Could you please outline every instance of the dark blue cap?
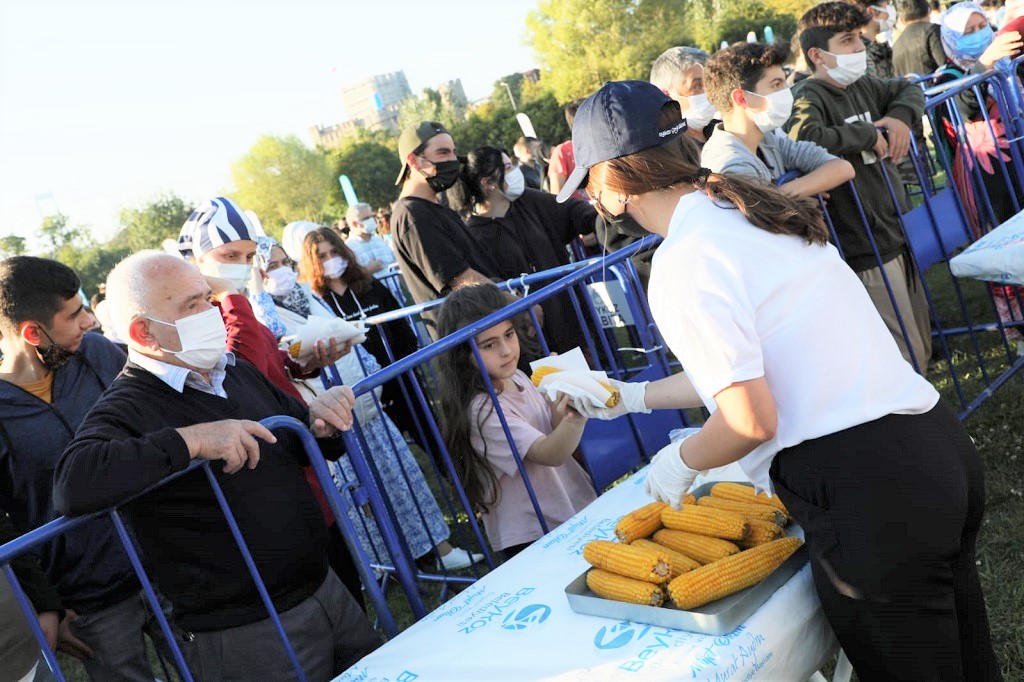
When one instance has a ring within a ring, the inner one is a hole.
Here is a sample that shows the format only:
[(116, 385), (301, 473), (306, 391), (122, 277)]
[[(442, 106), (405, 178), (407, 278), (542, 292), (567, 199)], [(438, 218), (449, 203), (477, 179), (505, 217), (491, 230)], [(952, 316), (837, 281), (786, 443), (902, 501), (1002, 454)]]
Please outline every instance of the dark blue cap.
[(680, 113), (679, 122), (667, 129), (660, 129), (658, 122), (665, 104), (679, 105), (648, 81), (633, 80), (608, 82), (581, 104), (576, 114), (572, 129), (572, 139), (575, 167), (557, 197), (557, 202), (565, 202), (585, 181), (590, 168), (601, 162), (635, 153), (664, 144), (686, 130), (687, 126)]

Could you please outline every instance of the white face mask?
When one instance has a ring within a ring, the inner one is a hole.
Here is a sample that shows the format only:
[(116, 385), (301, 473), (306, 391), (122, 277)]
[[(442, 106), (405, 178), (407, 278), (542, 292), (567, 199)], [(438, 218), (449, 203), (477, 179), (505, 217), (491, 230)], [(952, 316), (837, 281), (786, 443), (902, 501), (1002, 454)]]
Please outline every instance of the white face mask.
[(242, 292), (246, 289), (252, 273), (252, 264), (233, 264), (223, 263), (212, 260), (204, 260), (200, 265), (200, 270), (202, 274), (223, 279), (228, 280), (237, 291)]
[(708, 125), (712, 119), (716, 118), (718, 113), (714, 105), (710, 103), (705, 93), (702, 93), (690, 96), (678, 96), (682, 99), (686, 99), (689, 108), (682, 112), (683, 117), (687, 122), (689, 128), (694, 129), (701, 129)]
[(337, 256), (326, 261), (322, 264), (324, 276), (328, 278), (338, 278), (342, 276), (347, 268), (348, 262), (344, 259)]
[(503, 190), (503, 195), (510, 201), (514, 201), (522, 195), (525, 189), (525, 178), (520, 168), (516, 167), (511, 171), (505, 174), (505, 181), (507, 184), (507, 189)]
[(794, 97), (790, 89), (786, 88), (767, 95), (762, 95), (745, 91), (748, 96), (753, 95), (766, 101), (768, 105), (767, 109), (760, 111), (753, 111), (749, 108), (745, 109), (746, 114), (762, 133), (767, 133), (782, 126), (789, 118), (792, 112)]
[(822, 53), (833, 56), (836, 60), (837, 65), (834, 69), (825, 66), (828, 76), (839, 85), (848, 86), (864, 75), (867, 69), (867, 55), (865, 51), (848, 54), (834, 54), (821, 49)]
[(151, 321), (176, 328), (182, 348), (176, 351), (163, 348), (165, 352), (173, 355), (187, 365), (201, 369), (211, 369), (217, 365), (226, 352), (227, 342), (227, 331), (219, 309), (214, 307), (205, 311), (181, 318), (172, 323), (148, 317)]
[(886, 7), (870, 6), (873, 10), (886, 13), (886, 18), (875, 18), (874, 20), (879, 23), (881, 32), (885, 32), (893, 30), (895, 27), (897, 19), (897, 14), (895, 8), (891, 5)]
[(364, 234), (372, 235), (376, 233), (377, 229), (377, 223), (374, 217), (368, 217), (359, 221), (361, 229)]
[(267, 274), (264, 286), (267, 292), (273, 296), (283, 296), (292, 290), (295, 286), (297, 282), (297, 273), (290, 267), (280, 266)]

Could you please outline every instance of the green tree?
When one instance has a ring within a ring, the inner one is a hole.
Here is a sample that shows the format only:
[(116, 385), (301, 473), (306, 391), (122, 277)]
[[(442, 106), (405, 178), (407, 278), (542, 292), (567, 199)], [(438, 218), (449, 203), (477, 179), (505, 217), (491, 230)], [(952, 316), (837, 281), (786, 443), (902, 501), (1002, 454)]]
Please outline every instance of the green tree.
[(100, 283), (105, 281), (108, 274), (118, 262), (131, 252), (126, 248), (114, 246), (109, 244), (90, 244), (84, 247), (78, 247), (67, 245), (57, 250), (53, 257), (57, 260), (71, 268), (77, 273), (82, 283), (82, 289), (88, 296), (96, 291), (96, 286)]
[(373, 140), (369, 136), (357, 137), (346, 142), (339, 150), (332, 152), (328, 155), (328, 163), (332, 170), (332, 176), (335, 180), (331, 192), (335, 202), (331, 204), (332, 210), (336, 205), (339, 217), (346, 207), (338, 179), (341, 174), (348, 175), (360, 201), (365, 202), (374, 207), (389, 206), (391, 202), (397, 198), (397, 189), (394, 184), (401, 165), (395, 149)]
[(431, 88), (425, 88), (419, 96), (414, 95), (401, 102), (399, 109), (399, 127), (404, 128), (422, 121), (436, 121), (441, 123), (449, 129), (465, 121), (467, 113), (467, 107), (465, 103), (456, 101), (447, 94)]
[(85, 233), (79, 228), (73, 228), (68, 225), (68, 216), (58, 213), (44, 218), (40, 230), (43, 238), (50, 248), (54, 252), (65, 246), (70, 246), (80, 241)]
[(527, 17), (528, 38), (544, 68), (544, 81), (559, 102), (564, 102), (593, 93), (607, 80), (646, 79), (653, 59), (668, 46), (686, 44), (691, 34), (687, 27), (685, 3), (678, 0), (541, 0), (537, 10)]
[(787, 41), (795, 32), (802, 0), (689, 0), (689, 15), (694, 18), (694, 44), (713, 53), (723, 40), (730, 44), (745, 40), (749, 31), (754, 31), (761, 40), (765, 26), (772, 26), (777, 40)]
[(25, 254), (26, 249), (26, 238), (15, 235), (8, 235), (0, 239), (0, 253), (3, 258)]
[(179, 232), (191, 213), (191, 205), (180, 197), (172, 193), (165, 193), (152, 198), (140, 206), (132, 208), (122, 208), (120, 216), (121, 229), (110, 245), (119, 248), (126, 248), (132, 252), (150, 248), (158, 248), (165, 239), (177, 239)]
[(245, 155), (232, 164), (231, 170), (236, 190), (231, 197), (244, 209), (255, 211), (268, 233), (278, 235), (285, 224), (297, 220), (323, 221), (325, 217), (325, 207), (335, 182), (323, 151), (308, 149), (296, 136), (280, 137), (267, 135), (260, 138)]

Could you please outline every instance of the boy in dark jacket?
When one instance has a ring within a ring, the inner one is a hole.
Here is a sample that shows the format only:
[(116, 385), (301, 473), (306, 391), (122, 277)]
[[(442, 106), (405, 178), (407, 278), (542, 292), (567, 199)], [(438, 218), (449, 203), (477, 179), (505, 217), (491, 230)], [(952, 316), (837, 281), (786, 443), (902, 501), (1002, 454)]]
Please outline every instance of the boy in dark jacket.
[[(841, 2), (828, 2), (816, 6), (802, 16), (799, 23), (801, 49), (813, 71), (811, 77), (795, 85), (793, 114), (787, 125), (790, 138), (815, 142), (831, 153), (849, 161), (856, 171), (854, 182), (860, 203), (846, 185), (832, 189), (828, 210), (845, 260), (860, 278), (905, 358), (923, 372), (931, 353), (930, 318), (923, 289), (907, 251), (907, 244), (897, 215), (909, 206), (894, 163), (909, 151), (911, 126), (923, 116), (924, 96), (919, 88), (906, 81), (877, 79), (866, 74), (866, 55), (860, 32), (870, 18), (857, 6)], [(883, 173), (882, 165), (891, 180), (899, 205), (893, 205)], [(905, 339), (895, 308), (907, 329)], [(885, 279), (893, 291), (890, 298)], [(861, 220), (861, 208), (867, 225)]]
[[(16, 532), (24, 533), (58, 517), (52, 498), (53, 473), (58, 459), (87, 413), (125, 365), (125, 355), (101, 335), (85, 331), (93, 324), (78, 294), (80, 282), (74, 271), (56, 261), (19, 255), (0, 262), (0, 324), (3, 361), (0, 365), (0, 508), (9, 513)], [(108, 518), (98, 518), (40, 548), (39, 559), (60, 600), (35, 605), (49, 640), (57, 642), (58, 614), (65, 609), (67, 621), (61, 629), (60, 648), (84, 660), (87, 672), (95, 680), (153, 680), (141, 636), (149, 621), (132, 568)]]

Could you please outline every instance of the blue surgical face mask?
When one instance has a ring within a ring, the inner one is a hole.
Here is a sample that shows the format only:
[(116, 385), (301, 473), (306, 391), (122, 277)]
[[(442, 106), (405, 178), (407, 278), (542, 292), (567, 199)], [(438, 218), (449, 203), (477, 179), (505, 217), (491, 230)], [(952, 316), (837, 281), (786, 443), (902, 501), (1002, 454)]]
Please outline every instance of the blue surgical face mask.
[(956, 48), (966, 56), (974, 59), (978, 59), (993, 41), (994, 35), (993, 29), (989, 26), (985, 27), (971, 34), (961, 36), (956, 40)]

